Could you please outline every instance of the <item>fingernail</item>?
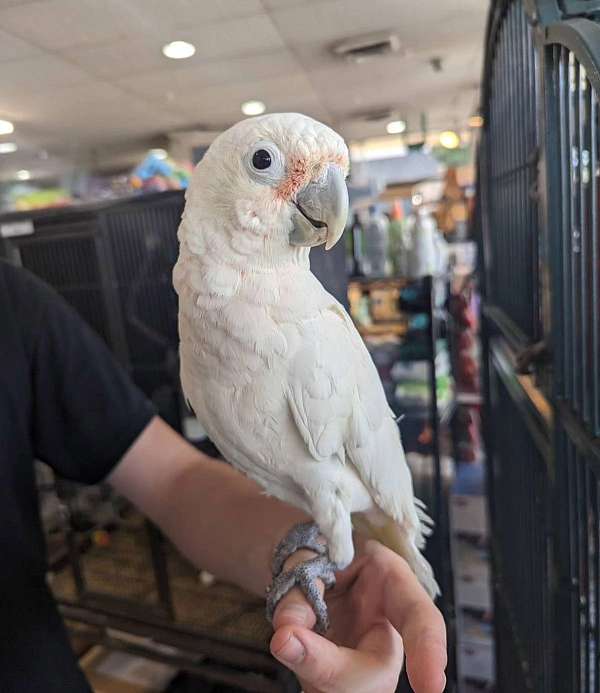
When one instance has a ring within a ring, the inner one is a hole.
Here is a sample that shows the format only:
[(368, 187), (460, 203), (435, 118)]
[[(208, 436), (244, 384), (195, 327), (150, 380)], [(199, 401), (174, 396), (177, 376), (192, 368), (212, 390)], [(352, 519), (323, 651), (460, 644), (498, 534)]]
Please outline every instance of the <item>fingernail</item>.
[(284, 663), (293, 665), (298, 664), (304, 659), (305, 654), (305, 650), (301, 642), (293, 635), (291, 635), (284, 645), (277, 651), (273, 653), (276, 657)]

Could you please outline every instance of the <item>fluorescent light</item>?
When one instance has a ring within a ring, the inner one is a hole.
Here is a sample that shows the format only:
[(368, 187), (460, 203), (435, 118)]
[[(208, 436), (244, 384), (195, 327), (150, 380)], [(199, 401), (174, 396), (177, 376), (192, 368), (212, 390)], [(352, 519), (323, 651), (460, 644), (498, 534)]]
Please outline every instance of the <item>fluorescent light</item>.
[(244, 115), (250, 116), (254, 116), (263, 114), (266, 110), (266, 106), (263, 102), (256, 100), (251, 100), (243, 103), (241, 107), (241, 110)]
[(29, 170), (27, 170), (23, 169), (16, 172), (16, 178), (21, 181), (25, 181), (30, 179), (31, 178), (31, 174)]
[(350, 148), (352, 162), (371, 161), (405, 156), (407, 153), (407, 147), (403, 137), (386, 135), (378, 138), (371, 138), (358, 142), (352, 143)]
[(440, 143), (444, 148), (451, 149), (456, 149), (460, 143), (460, 139), (457, 133), (453, 131), (445, 131), (440, 134), (439, 139)]
[(16, 143), (10, 142), (0, 142), (0, 154), (6, 154), (15, 152), (18, 148)]
[(165, 149), (161, 148), (153, 148), (152, 150), (151, 148), (149, 153), (153, 155), (156, 159), (164, 160), (168, 158), (168, 153)]
[(484, 122), (484, 120), (482, 116), (478, 114), (476, 114), (471, 116), (468, 120), (468, 125), (472, 128), (479, 128), (483, 126)]
[(13, 133), (14, 131), (14, 126), (12, 122), (5, 120), (0, 120), (0, 135), (4, 135)]
[(196, 49), (194, 45), (185, 41), (173, 41), (163, 46), (162, 53), (167, 57), (171, 59), (184, 59), (192, 57), (195, 53)]
[(387, 123), (386, 129), (389, 134), (400, 134), (406, 131), (406, 122), (402, 120), (395, 120)]

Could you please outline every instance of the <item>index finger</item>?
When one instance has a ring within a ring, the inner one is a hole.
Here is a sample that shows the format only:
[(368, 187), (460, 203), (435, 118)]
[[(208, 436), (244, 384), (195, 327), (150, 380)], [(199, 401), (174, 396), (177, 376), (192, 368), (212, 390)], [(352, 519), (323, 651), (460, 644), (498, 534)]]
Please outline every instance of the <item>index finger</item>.
[[(312, 608), (304, 595), (298, 587), (295, 587), (287, 594), (282, 598), (275, 611), (273, 619), (273, 626), (275, 630), (279, 629), (286, 625), (291, 626), (303, 626), (310, 629), (315, 625), (316, 617)], [(284, 570), (289, 570), (299, 564), (318, 555), (308, 549), (300, 549), (288, 558), (284, 566)], [(324, 586), (321, 580), (318, 580), (318, 587), (322, 597), (324, 593)]]
[(442, 615), (418, 581), (408, 564), (396, 554), (376, 542), (368, 542), (366, 551), (386, 563), (387, 576), (384, 582), (383, 597), (384, 614), (403, 637), (407, 671), (411, 685), (416, 693), (442, 693), (445, 687), (446, 679), (444, 672), (447, 664), (446, 628)]

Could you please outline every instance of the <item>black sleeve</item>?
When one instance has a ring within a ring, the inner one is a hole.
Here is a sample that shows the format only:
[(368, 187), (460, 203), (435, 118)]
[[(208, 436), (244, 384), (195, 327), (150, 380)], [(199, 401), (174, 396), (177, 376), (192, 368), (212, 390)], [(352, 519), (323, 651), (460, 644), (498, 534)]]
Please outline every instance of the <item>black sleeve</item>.
[(126, 373), (115, 360), (104, 343), (65, 301), (42, 283), (31, 278), (31, 286), (36, 295), (33, 300), (42, 303), (31, 354), (32, 364), (33, 408), (32, 417), (35, 452), (37, 457), (51, 466), (59, 475), (72, 480), (85, 483), (96, 483), (106, 477), (156, 413), (151, 404), (133, 384)]

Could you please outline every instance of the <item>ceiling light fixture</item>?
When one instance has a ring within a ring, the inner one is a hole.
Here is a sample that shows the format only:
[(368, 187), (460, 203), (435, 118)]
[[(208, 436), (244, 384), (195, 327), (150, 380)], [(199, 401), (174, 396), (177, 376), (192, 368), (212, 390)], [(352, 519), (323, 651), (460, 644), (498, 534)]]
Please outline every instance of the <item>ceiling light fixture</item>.
[(29, 170), (22, 169), (22, 170), (17, 171), (16, 176), (17, 179), (21, 181), (26, 181), (30, 179), (31, 178), (31, 174)]
[(473, 114), (475, 115), (470, 116), (468, 120), (468, 125), (472, 128), (481, 128), (484, 124), (484, 120), (482, 116), (478, 114)]
[(189, 42), (177, 40), (166, 44), (162, 47), (162, 52), (165, 57), (172, 59), (186, 59), (191, 57), (195, 54), (196, 50), (195, 46)]
[(0, 154), (6, 154), (15, 152), (18, 148), (16, 143), (12, 142), (0, 142)]
[(386, 131), (390, 134), (400, 134), (406, 131), (406, 121), (398, 119), (400, 120), (394, 120), (389, 122), (386, 127)]
[(262, 101), (254, 100), (250, 100), (245, 102), (241, 106), (241, 110), (244, 115), (251, 116), (255, 116), (263, 114), (266, 110), (266, 105)]
[(460, 139), (457, 133), (453, 131), (445, 131), (440, 134), (439, 139), (441, 146), (447, 149), (457, 149), (460, 143)]
[(0, 135), (4, 135), (13, 133), (14, 131), (14, 126), (12, 122), (5, 120), (0, 120)]

